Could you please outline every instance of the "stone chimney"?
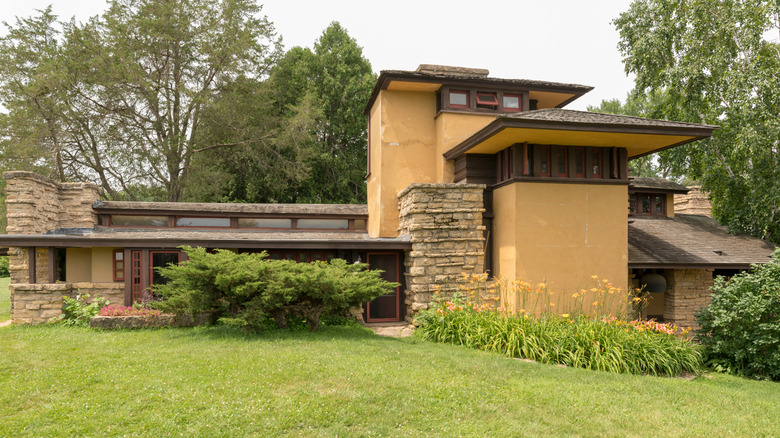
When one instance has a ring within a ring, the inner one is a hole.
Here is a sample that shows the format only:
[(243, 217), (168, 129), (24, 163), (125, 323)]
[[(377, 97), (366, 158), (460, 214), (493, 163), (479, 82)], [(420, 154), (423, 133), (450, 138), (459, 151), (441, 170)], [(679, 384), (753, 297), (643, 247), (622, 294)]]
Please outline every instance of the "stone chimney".
[(433, 74), (457, 77), (471, 77), (486, 78), (489, 74), (489, 70), (485, 69), (460, 67), (456, 66), (451, 66), (427, 64), (420, 64), (416, 71), (422, 73)]
[(675, 214), (688, 214), (706, 216), (711, 217), (711, 205), (709, 201), (707, 192), (701, 192), (701, 186), (690, 186), (688, 194), (674, 194), (674, 210)]

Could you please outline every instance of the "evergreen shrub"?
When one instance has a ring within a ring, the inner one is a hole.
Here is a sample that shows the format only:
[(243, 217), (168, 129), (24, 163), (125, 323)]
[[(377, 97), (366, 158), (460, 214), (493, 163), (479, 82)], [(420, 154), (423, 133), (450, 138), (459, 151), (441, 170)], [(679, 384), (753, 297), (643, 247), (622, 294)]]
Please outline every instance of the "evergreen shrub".
[(155, 286), (155, 292), (164, 298), (154, 305), (162, 311), (177, 313), (199, 313), (207, 311), (215, 311), (222, 322), (241, 326), (249, 330), (261, 331), (272, 319), (280, 329), (288, 327), (288, 318), (291, 313), (301, 316), (312, 331), (317, 329), (323, 316), (342, 315), (347, 313), (349, 308), (359, 306), (364, 302), (392, 291), (397, 284), (384, 281), (380, 276), (383, 271), (366, 269), (366, 263), (349, 264), (342, 259), (334, 259), (329, 262), (298, 263), (287, 260), (268, 260), (265, 252), (254, 254), (240, 254), (221, 249), (209, 254), (204, 248), (183, 247), (189, 258), (183, 263), (159, 269), (160, 273), (169, 279), (167, 284)]

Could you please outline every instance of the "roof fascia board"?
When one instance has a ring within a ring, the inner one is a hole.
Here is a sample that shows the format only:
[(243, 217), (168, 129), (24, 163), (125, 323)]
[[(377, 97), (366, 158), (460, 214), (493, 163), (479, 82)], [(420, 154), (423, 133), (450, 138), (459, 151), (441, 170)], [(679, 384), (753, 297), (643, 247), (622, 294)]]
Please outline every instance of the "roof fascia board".
[[(622, 134), (683, 135), (689, 135), (696, 138), (676, 143), (641, 156), (704, 138), (709, 137), (715, 129), (690, 127), (663, 127), (631, 126), (601, 123), (578, 123), (550, 120), (528, 120), (505, 118), (499, 117), (463, 142), (443, 154), (447, 160), (454, 159), (491, 137), (508, 128), (577, 131), (608, 132)], [(640, 156), (633, 156), (632, 159)]]

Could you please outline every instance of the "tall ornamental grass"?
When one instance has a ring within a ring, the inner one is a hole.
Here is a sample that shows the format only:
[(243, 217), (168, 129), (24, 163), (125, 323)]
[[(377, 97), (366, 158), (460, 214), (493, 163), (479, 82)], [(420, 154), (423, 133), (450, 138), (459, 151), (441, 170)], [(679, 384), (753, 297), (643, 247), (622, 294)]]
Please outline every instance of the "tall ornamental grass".
[[(552, 302), (547, 287), (540, 287), (539, 298), (525, 303), (533, 312), (525, 308), (512, 312), (500, 307), (494, 309), (485, 298), (484, 290), (476, 289), (469, 292), (470, 298), (457, 293), (453, 298), (437, 298), (431, 307), (418, 316), (419, 326), (415, 333), (421, 339), (467, 346), (512, 357), (589, 369), (622, 373), (675, 376), (685, 372), (697, 373), (701, 366), (701, 356), (698, 348), (686, 336), (687, 332), (678, 330), (674, 325), (626, 318), (637, 309), (628, 305), (622, 315), (604, 315), (604, 309), (621, 307), (582, 295), (581, 291), (571, 298), (572, 302)], [(599, 293), (598, 289), (591, 294), (623, 303), (641, 305), (632, 292)], [(555, 313), (555, 307), (566, 308), (567, 313)]]

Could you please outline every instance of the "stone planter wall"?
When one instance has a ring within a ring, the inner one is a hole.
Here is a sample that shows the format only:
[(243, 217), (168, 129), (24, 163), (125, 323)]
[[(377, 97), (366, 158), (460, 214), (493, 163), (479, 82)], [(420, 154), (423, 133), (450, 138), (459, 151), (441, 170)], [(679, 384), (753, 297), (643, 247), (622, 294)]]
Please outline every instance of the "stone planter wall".
[(482, 223), (484, 185), (472, 184), (412, 184), (398, 194), (400, 217), (400, 235), (410, 235), (412, 248), (405, 256), (406, 278), (406, 320), (411, 323), (418, 312), (427, 308), (437, 287), (445, 294), (453, 292), (446, 287), (455, 283), (461, 273), (481, 273), (484, 269), (484, 227)]
[(97, 295), (106, 298), (113, 304), (124, 304), (124, 283), (65, 283), (43, 284), (11, 284), (9, 287), (11, 299), (11, 315), (13, 324), (32, 324), (43, 323), (62, 314), (63, 296), (73, 298), (79, 294), (90, 294), (93, 300)]

